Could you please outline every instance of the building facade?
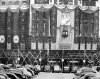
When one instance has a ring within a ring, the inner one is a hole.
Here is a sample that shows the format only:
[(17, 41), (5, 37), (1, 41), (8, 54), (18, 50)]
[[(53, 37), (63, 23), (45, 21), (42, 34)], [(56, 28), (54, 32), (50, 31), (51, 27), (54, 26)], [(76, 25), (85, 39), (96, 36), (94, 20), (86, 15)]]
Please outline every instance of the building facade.
[[(100, 31), (99, 33), (100, 25), (99, 18), (100, 20), (99, 11), (99, 7), (100, 1), (98, 0), (2, 0), (0, 3), (0, 30), (0, 43), (1, 59), (3, 58), (1, 57), (6, 57), (7, 61), (11, 59), (12, 61), (13, 59), (17, 60), (17, 58), (22, 58), (25, 60), (22, 63), (25, 61), (32, 64), (33, 63), (29, 61), (35, 61), (36, 59), (40, 59), (48, 58), (49, 60), (56, 59), (66, 59), (64, 60), (72, 59), (74, 60), (82, 58), (88, 60), (94, 57), (95, 59), (94, 53), (99, 56), (98, 50)], [(10, 60), (9, 63), (11, 63)]]

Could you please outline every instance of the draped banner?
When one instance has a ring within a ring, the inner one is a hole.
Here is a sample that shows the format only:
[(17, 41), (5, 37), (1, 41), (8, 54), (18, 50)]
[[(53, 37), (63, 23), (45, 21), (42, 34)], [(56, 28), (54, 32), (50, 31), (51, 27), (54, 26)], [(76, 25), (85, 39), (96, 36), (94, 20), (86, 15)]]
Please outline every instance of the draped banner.
[[(76, 34), (75, 32), (75, 41), (74, 42), (76, 43), (80, 40), (80, 43), (84, 43), (86, 42), (89, 43), (93, 43), (91, 42), (93, 38), (95, 39), (94, 35), (95, 37), (97, 35), (98, 36), (97, 30), (95, 30), (99, 27), (97, 19), (98, 19), (96, 16), (99, 16), (97, 15), (98, 13), (98, 7), (86, 6), (78, 6), (78, 8), (76, 8), (75, 17), (75, 29), (78, 29), (76, 30), (78, 31), (75, 30)], [(92, 34), (93, 37), (91, 37)], [(92, 42), (95, 43), (95, 41)], [(95, 15), (96, 13), (96, 15), (95, 17)], [(76, 37), (77, 36), (79, 37)], [(79, 38), (80, 36), (80, 39)]]
[(77, 44), (79, 40), (80, 39), (78, 39), (80, 34), (79, 33), (79, 17), (80, 13), (79, 15), (79, 9), (77, 7), (75, 10), (75, 27), (74, 32), (75, 30), (74, 35), (74, 43), (76, 43)]
[(28, 42), (27, 42), (29, 39), (28, 34), (29, 36), (29, 26), (28, 28), (29, 24), (29, 9), (28, 5), (24, 5), (20, 6), (15, 5), (15, 6), (12, 5), (8, 7), (8, 11), (7, 22), (7, 47), (8, 45), (7, 49), (9, 50), (13, 49), (11, 50), (18, 49), (19, 49), (19, 44), (20, 42), (20, 47), (24, 45), (26, 46), (22, 47), (23, 48), (28, 47)]
[(12, 16), (12, 49), (18, 49), (19, 47), (19, 27), (18, 23), (19, 17), (19, 6), (11, 6), (10, 5), (9, 10), (12, 14), (11, 18)]
[(13, 14), (9, 9), (8, 11), (7, 24), (7, 50), (11, 50), (12, 48), (12, 32), (13, 20)]
[(51, 38), (51, 42), (55, 43), (56, 41), (56, 33), (57, 29), (56, 31), (57, 25), (57, 8), (55, 7), (51, 9), (50, 14), (50, 32)]
[(6, 49), (6, 34), (7, 36), (6, 29), (7, 27), (6, 26), (7, 22), (6, 24), (7, 20), (7, 7), (6, 6), (4, 7), (5, 6), (0, 6), (0, 49)]
[[(21, 6), (19, 12), (19, 20), (20, 34), (20, 46), (21, 50), (25, 50), (26, 49), (28, 50), (29, 44), (28, 40), (29, 42), (29, 7), (27, 6)], [(25, 48), (25, 49), (24, 49), (24, 48)]]
[[(56, 42), (56, 34), (57, 20), (57, 16), (56, 18), (57, 14), (57, 11), (55, 10), (57, 10), (54, 6), (50, 5), (51, 6), (46, 5), (42, 6), (43, 5), (36, 6), (38, 5), (33, 5), (32, 8), (32, 28), (31, 26), (32, 30), (32, 33), (31, 31), (32, 35), (32, 42), (37, 42), (38, 41), (40, 43), (48, 43), (50, 39), (52, 43), (53, 42)], [(46, 45), (41, 45), (44, 46), (45, 46)], [(38, 45), (37, 43), (36, 45)], [(46, 47), (42, 47), (44, 48)]]

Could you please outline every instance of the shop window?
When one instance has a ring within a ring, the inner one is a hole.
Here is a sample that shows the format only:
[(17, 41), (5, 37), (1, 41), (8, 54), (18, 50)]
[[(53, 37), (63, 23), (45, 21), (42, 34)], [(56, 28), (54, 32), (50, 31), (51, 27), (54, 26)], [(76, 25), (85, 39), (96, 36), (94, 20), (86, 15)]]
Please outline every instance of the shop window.
[(16, 0), (15, 5), (19, 5), (19, 1), (17, 1)]

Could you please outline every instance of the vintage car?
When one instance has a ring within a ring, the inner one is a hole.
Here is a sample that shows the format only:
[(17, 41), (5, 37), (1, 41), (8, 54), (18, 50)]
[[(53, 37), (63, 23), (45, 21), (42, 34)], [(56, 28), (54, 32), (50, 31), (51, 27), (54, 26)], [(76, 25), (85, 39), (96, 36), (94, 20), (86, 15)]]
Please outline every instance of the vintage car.
[(44, 71), (50, 72), (50, 65), (45, 65)]
[(69, 66), (67, 66), (65, 65), (63, 69), (64, 74), (65, 73), (69, 73)]
[(83, 67), (79, 69), (78, 68), (76, 75), (75, 73), (76, 76), (72, 79), (100, 79), (100, 75), (97, 71), (92, 69), (93, 68)]
[(61, 72), (62, 71), (60, 66), (57, 64), (56, 64), (52, 67), (54, 67), (53, 70), (54, 68), (54, 72)]
[(77, 76), (72, 79), (100, 79), (100, 77), (95, 73), (83, 73), (79, 76)]

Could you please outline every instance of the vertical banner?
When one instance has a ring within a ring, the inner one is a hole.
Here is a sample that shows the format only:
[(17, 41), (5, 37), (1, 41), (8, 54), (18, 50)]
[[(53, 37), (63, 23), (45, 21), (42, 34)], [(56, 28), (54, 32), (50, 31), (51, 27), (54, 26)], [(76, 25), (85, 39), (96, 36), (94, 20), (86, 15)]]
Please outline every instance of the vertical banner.
[(19, 15), (19, 6), (17, 6), (13, 5), (15, 6), (10, 6), (9, 9), (10, 13), (11, 11), (12, 17), (11, 15), (12, 19), (12, 49), (14, 50), (19, 48), (19, 28), (18, 21), (19, 17), (18, 19)]
[(27, 49), (28, 51), (29, 44), (28, 40), (29, 42), (29, 6), (27, 5), (23, 5), (20, 7), (19, 14), (19, 23), (20, 31), (19, 29), (20, 33), (20, 46), (21, 50), (26, 50)]
[(75, 11), (75, 17), (74, 15), (75, 19), (75, 23), (74, 36), (74, 43), (77, 44), (79, 39), (78, 40), (79, 34), (79, 13), (80, 13), (78, 8), (76, 8)]
[(7, 35), (6, 30), (7, 28), (6, 26), (7, 22), (6, 24), (7, 20), (7, 7), (6, 5), (4, 9), (3, 7), (4, 6), (0, 7), (0, 50), (2, 50), (6, 49), (6, 35)]
[(99, 14), (99, 10), (97, 10), (94, 14), (94, 24), (95, 22), (94, 27), (95, 27), (94, 30), (94, 37), (93, 42), (96, 44), (98, 42), (99, 34), (99, 29), (100, 31), (99, 26), (99, 20), (100, 20), (98, 16), (100, 16)]
[(13, 16), (14, 16), (12, 12), (9, 10), (8, 11), (7, 24), (7, 50), (12, 50), (12, 30), (13, 20)]
[(50, 12), (50, 30), (51, 38), (51, 42), (55, 43), (56, 41), (56, 35), (57, 23), (57, 9), (54, 5)]

